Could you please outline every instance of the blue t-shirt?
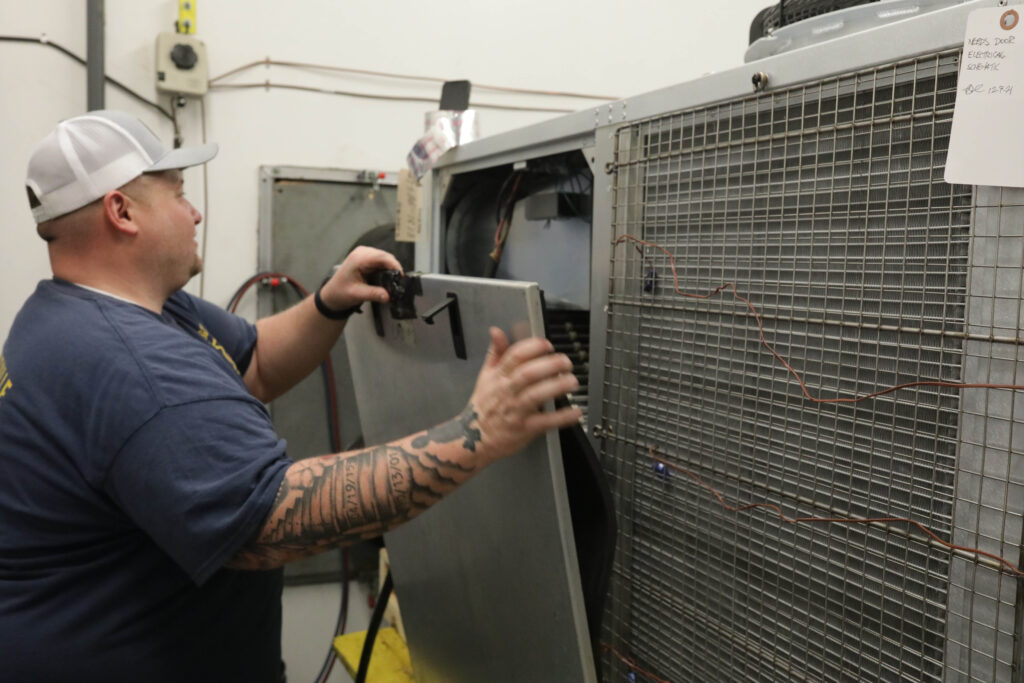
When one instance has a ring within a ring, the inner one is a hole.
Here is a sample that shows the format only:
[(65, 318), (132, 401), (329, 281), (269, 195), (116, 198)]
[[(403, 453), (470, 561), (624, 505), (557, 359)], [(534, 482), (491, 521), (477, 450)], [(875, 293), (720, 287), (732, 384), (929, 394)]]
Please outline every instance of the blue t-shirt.
[(276, 681), (280, 664), (281, 571), (232, 571), (221, 566), (260, 530), (290, 462), (264, 405), (248, 393), (242, 379), (257, 339), (254, 326), (182, 291), (169, 298), (162, 314), (62, 281), (42, 281), (16, 317), (0, 358), (0, 679), (15, 681)]

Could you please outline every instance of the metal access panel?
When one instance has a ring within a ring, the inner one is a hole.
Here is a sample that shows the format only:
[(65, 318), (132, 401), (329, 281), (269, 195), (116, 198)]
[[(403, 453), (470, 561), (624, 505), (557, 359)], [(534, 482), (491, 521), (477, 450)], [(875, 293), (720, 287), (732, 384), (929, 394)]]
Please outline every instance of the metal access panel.
[[(374, 237), (393, 235), (396, 201), (396, 174), (387, 174), (381, 179), (376, 172), (284, 166), (265, 166), (260, 169), (259, 256), (260, 270), (283, 272), (312, 292), (358, 243), (368, 243), (383, 247)], [(327, 419), (327, 401), (322, 370), (317, 370), (269, 406), (277, 432), (287, 441), (289, 456), (298, 459), (332, 452)], [(337, 393), (336, 402), (342, 451), (360, 443), (358, 407), (353, 393), (344, 336), (331, 352)], [(292, 582), (336, 581), (339, 573), (339, 559), (333, 553), (312, 557), (286, 566), (286, 580)], [(283, 285), (274, 289), (260, 286), (258, 290), (260, 317), (268, 316), (294, 305), (300, 299), (290, 286)]]
[[(586, 621), (558, 437), (551, 432), (516, 455), (493, 464), (422, 515), (385, 536), (416, 678), (419, 683), (458, 683), (538, 681), (587, 682), (596, 680)], [(384, 336), (379, 336), (371, 315), (352, 320), (346, 332), (362, 427), (368, 443), (382, 443), (439, 424), (460, 413), (466, 405), (489, 344), (488, 327), (496, 324), (513, 340), (544, 334), (539, 290), (536, 284), (425, 274), (416, 304), (419, 314), (455, 295), (464, 332), (466, 359), (457, 358), (447, 312), (440, 313), (432, 326), (419, 319), (395, 321), (386, 306), (378, 306)]]
[[(282, 272), (292, 276), (310, 292), (320, 284), (360, 241), (375, 232), (393, 232), (397, 199), (395, 173), (379, 179), (376, 173), (342, 170), (275, 166), (261, 168), (260, 199), (259, 261), (261, 270)], [(291, 457), (300, 458), (330, 452), (324, 405), (324, 391), (320, 375), (315, 373), (270, 406), (275, 426), (288, 441)], [(344, 336), (331, 354), (337, 373), (342, 446), (347, 446), (359, 438), (358, 411), (352, 392)], [(276, 290), (260, 289), (260, 317), (281, 311), (295, 304), (298, 298), (287, 286)]]

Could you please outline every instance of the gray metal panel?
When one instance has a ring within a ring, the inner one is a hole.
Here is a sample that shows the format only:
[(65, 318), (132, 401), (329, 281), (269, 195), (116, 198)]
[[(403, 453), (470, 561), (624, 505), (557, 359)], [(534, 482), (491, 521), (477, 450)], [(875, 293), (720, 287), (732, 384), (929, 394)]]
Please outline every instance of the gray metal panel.
[[(982, 548), (1019, 563), (1024, 527), (1024, 471), (1019, 464), (1024, 460), (1024, 405), (1020, 392), (981, 388), (962, 390), (953, 541), (960, 545)], [(1021, 295), (1024, 260), (1024, 189), (977, 187), (972, 218), (972, 241), (968, 282), (967, 325), (970, 336), (965, 345), (963, 380), (968, 383), (1001, 383), (1024, 384), (1024, 340), (1021, 333), (1024, 305)], [(980, 563), (972, 556), (954, 558), (950, 574), (947, 626), (947, 679), (996, 681), (1021, 680), (1024, 595), (1017, 580), (993, 566)]]
[[(517, 131), (483, 139), (469, 144), (477, 146), (470, 152), (463, 154), (464, 146), (455, 147), (439, 160), (437, 168), (457, 168), (457, 172), (465, 172), (502, 164), (508, 164), (579, 149), (594, 145), (592, 128), (601, 123), (602, 118), (588, 111), (572, 113), (541, 125), (547, 137), (531, 136), (532, 127), (522, 129), (524, 135)], [(621, 102), (604, 106), (612, 110), (624, 106)], [(518, 139), (521, 145), (509, 145), (509, 138)]]
[[(261, 168), (259, 254), (261, 269), (283, 271), (309, 290), (317, 287), (332, 267), (343, 259), (359, 239), (375, 227), (393, 222), (396, 200), (395, 173), (379, 179), (376, 172), (275, 166)], [(317, 370), (269, 406), (277, 432), (288, 442), (288, 454), (296, 459), (332, 452), (328, 431), (322, 373)], [(336, 382), (341, 449), (349, 448), (360, 436), (357, 405), (348, 368), (344, 336), (331, 352)], [(335, 580), (338, 574), (338, 560), (333, 554), (324, 554), (287, 565), (286, 576), (289, 581)], [(259, 289), (259, 313), (261, 318), (292, 306), (299, 299), (289, 287), (284, 286), (274, 291)]]
[[(317, 287), (333, 266), (341, 262), (358, 241), (372, 229), (393, 224), (397, 193), (392, 185), (374, 188), (355, 173), (312, 174), (307, 172), (303, 177), (277, 176), (272, 186), (273, 195), (270, 238), (273, 269), (289, 274), (310, 291)], [(313, 373), (287, 394), (274, 401), (271, 408), (276, 427), (289, 442), (289, 452), (295, 459), (331, 452), (326, 434), (323, 386), (320, 373)], [(337, 384), (343, 449), (359, 436), (358, 412), (347, 367), (347, 357), (343, 338), (332, 352)], [(288, 287), (282, 287), (275, 293), (260, 289), (261, 307), (271, 306), (268, 314), (289, 308), (298, 299)]]
[(964, 0), (886, 0), (839, 9), (786, 24), (781, 21), (781, 6), (763, 18), (769, 29), (768, 34), (749, 45), (743, 61), (750, 62), (811, 45), (833, 40), (840, 36), (851, 35), (889, 23), (911, 19), (917, 15), (960, 4)]
[(768, 72), (770, 90), (833, 75), (850, 69), (889, 62), (924, 53), (955, 47), (963, 43), (967, 15), (977, 8), (1023, 4), (1019, 1), (1006, 3), (999, 0), (974, 0), (959, 5), (768, 58), (700, 78), (584, 110), (497, 135), (487, 137), (450, 150), (436, 163), (434, 173), (446, 168), (458, 172), (472, 168), (471, 162), (486, 161), (486, 165), (539, 156), (534, 150), (542, 150), (546, 155), (550, 146), (562, 143), (575, 144), (565, 149), (576, 149), (585, 145), (586, 134), (601, 126), (630, 123), (662, 113), (710, 103), (752, 93), (751, 74), (759, 70)]
[[(421, 516), (385, 536), (417, 680), (421, 683), (556, 681), (563, 683), (595, 680), (557, 433), (550, 433), (511, 458), (496, 463)], [(423, 296), (416, 300), (421, 312), (453, 292), (458, 296), (469, 360), (456, 359), (445, 312), (432, 327), (418, 320), (396, 322), (384, 311), (385, 338), (377, 337), (370, 315), (350, 322), (346, 334), (364, 434), (373, 444), (391, 440), (448, 420), (464, 409), (488, 345), (488, 325), (497, 325), (514, 339), (544, 334), (538, 290), (536, 284), (442, 276), (423, 276)]]
[[(274, 253), (272, 244), (274, 231), (273, 219), (274, 215), (275, 182), (280, 180), (337, 183), (350, 183), (369, 184), (368, 177), (376, 177), (377, 171), (324, 168), (301, 167), (282, 165), (261, 166), (259, 170), (258, 217), (258, 266), (260, 270), (268, 270), (273, 267)], [(397, 172), (385, 172), (385, 177), (376, 179), (376, 184), (392, 188), (397, 185)], [(268, 309), (260, 311), (261, 315), (269, 314)]]

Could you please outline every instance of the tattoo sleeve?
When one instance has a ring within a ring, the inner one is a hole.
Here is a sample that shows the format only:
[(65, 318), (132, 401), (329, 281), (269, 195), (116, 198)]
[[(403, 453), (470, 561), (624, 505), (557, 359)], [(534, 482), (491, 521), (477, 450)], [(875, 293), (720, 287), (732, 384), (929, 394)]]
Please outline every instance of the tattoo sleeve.
[(416, 448), (424, 448), (432, 442), (444, 443), (463, 439), (462, 447), (475, 453), (477, 443), (480, 439), (482, 433), (473, 426), (478, 418), (477, 414), (470, 404), (457, 418), (430, 429), (412, 438), (412, 446)]
[(239, 551), (225, 566), (237, 569), (269, 569), (362, 538), (374, 537), (418, 515), (469, 478), (480, 468), (474, 455), (481, 433), (476, 427), (477, 413), (469, 406), (461, 415), (446, 423), (399, 441), (354, 452), (300, 460), (288, 468), (270, 513), (257, 536)]

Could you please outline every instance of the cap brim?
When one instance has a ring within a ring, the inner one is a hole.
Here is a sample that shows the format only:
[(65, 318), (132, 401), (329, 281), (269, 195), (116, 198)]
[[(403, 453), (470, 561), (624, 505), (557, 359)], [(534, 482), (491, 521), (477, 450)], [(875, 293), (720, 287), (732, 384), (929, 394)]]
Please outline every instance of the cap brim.
[(177, 148), (170, 151), (144, 172), (154, 172), (175, 169), (181, 169), (205, 163), (214, 157), (218, 151), (218, 146), (215, 142), (198, 146)]

